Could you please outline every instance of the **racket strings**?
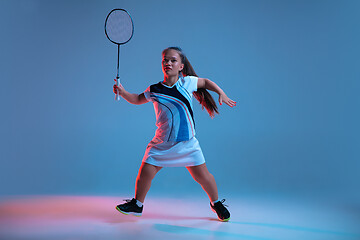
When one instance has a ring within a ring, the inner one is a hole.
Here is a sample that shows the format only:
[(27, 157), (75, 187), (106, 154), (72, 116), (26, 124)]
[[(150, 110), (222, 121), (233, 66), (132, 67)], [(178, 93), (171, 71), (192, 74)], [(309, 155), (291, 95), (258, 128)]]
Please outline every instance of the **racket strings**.
[(118, 44), (121, 44), (126, 42), (130, 40), (132, 36), (133, 32), (133, 24), (131, 19), (129, 15), (124, 11), (113, 11), (108, 17), (106, 24), (106, 33), (109, 39), (114, 42)]

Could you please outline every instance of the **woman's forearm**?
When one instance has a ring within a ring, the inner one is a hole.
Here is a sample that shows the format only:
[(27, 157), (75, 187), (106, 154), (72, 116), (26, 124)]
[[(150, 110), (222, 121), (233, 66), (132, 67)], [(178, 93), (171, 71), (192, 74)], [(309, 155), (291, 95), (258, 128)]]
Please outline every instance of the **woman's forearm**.
[(139, 96), (140, 95), (127, 92), (124, 88), (123, 91), (121, 95), (125, 100), (132, 104), (140, 104), (138, 103), (139, 99)]
[(205, 88), (211, 91), (213, 91), (219, 94), (219, 95), (225, 92), (214, 82), (208, 79), (206, 79), (205, 84)]

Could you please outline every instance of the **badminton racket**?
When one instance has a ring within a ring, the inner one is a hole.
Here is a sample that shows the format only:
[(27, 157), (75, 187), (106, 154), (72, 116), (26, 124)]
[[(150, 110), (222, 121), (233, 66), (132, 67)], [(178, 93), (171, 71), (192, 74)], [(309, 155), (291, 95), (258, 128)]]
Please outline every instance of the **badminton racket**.
[[(107, 16), (105, 22), (105, 33), (107, 37), (112, 43), (117, 44), (118, 48), (117, 63), (117, 68), (116, 85), (119, 86), (120, 82), (119, 72), (120, 50), (120, 46), (130, 41), (133, 35), (134, 27), (132, 19), (130, 15), (126, 10), (122, 9), (113, 9)], [(117, 92), (114, 100), (118, 100), (121, 98)]]

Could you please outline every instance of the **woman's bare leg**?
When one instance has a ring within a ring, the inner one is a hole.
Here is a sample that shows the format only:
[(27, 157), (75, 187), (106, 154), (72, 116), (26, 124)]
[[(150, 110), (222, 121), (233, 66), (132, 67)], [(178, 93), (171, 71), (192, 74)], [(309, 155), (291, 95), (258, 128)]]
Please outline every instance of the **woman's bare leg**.
[(206, 163), (196, 166), (186, 167), (194, 179), (194, 180), (200, 184), (207, 194), (211, 202), (212, 201), (218, 200), (218, 192), (217, 187), (214, 176), (209, 172), (207, 168)]
[(139, 170), (138, 175), (136, 180), (135, 191), (135, 199), (143, 203), (145, 199), (146, 195), (150, 188), (151, 184), (152, 181), (156, 174), (162, 167), (155, 166), (150, 164), (146, 163), (143, 162)]

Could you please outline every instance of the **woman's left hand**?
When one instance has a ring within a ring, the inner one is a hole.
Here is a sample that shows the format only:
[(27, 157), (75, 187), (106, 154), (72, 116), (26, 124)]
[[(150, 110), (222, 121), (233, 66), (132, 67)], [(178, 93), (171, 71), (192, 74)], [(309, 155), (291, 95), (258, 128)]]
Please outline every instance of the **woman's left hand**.
[(222, 105), (222, 103), (226, 103), (227, 105), (231, 107), (236, 106), (236, 102), (227, 97), (228, 96), (224, 93), (221, 93), (219, 96), (219, 104)]

